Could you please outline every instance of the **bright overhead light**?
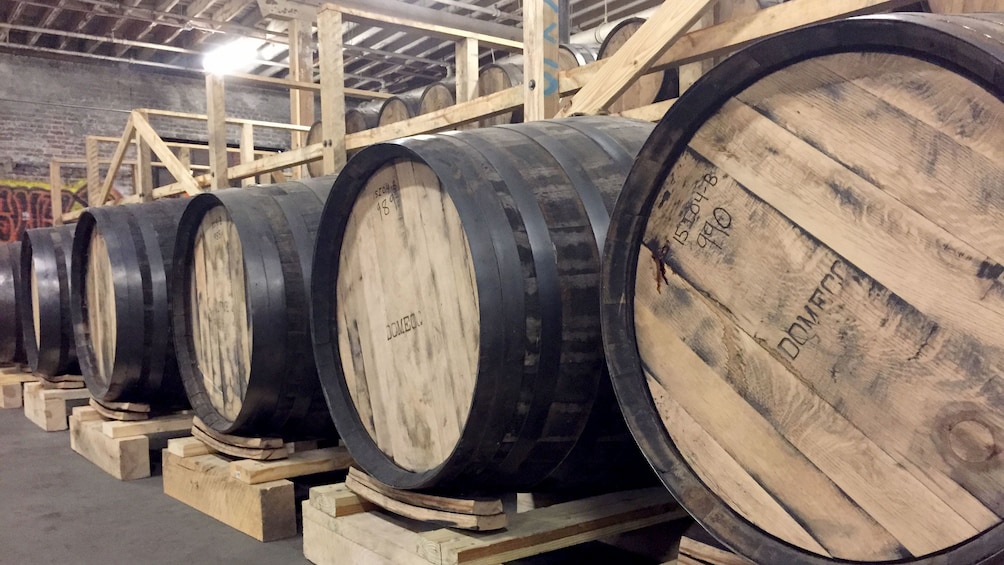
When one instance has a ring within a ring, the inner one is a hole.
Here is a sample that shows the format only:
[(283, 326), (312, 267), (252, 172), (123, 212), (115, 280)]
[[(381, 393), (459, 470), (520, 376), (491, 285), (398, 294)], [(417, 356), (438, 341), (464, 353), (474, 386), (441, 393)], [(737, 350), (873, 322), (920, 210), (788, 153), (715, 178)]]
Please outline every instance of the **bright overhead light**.
[(250, 70), (258, 59), (258, 50), (263, 41), (252, 38), (241, 38), (230, 43), (217, 47), (203, 55), (203, 68), (210, 73), (220, 75), (230, 74)]

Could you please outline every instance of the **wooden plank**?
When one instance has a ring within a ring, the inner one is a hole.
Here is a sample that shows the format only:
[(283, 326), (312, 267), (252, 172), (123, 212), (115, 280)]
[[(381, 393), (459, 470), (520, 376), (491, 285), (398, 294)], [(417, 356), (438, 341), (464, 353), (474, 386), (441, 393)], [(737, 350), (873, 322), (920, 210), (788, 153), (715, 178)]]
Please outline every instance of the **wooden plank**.
[(713, 4), (715, 0), (679, 0), (663, 3), (625, 44), (623, 48), (608, 59), (607, 64), (581, 91), (572, 98), (571, 103), (560, 115), (566, 116), (577, 114), (595, 114), (604, 110), (626, 90), (634, 80), (652, 66), (686, 30), (693, 26), (705, 11)]
[[(649, 73), (731, 52), (771, 35), (812, 24), (851, 16), (882, 12), (910, 4), (912, 0), (844, 0), (840, 2), (820, 2), (816, 0), (791, 0), (762, 10), (752, 15), (732, 20), (684, 35), (648, 68)], [(559, 79), (561, 94), (568, 94), (576, 92), (596, 77), (608, 60), (602, 60), (562, 72)]]
[(523, 56), (524, 78), (524, 121), (533, 121), (551, 118), (557, 114), (559, 99), (558, 84), (559, 60), (558, 21), (558, 7), (555, 0), (525, 0), (523, 4), (523, 34), (525, 47)]
[(247, 164), (236, 165), (228, 169), (227, 177), (235, 180), (280, 170), (318, 160), (322, 155), (322, 144), (318, 143), (298, 149), (267, 156)]
[(130, 422), (122, 421), (105, 421), (102, 426), (102, 433), (111, 438), (120, 438), (158, 433), (187, 431), (192, 428), (192, 414), (177, 414), (141, 421)]
[(130, 113), (121, 139), (112, 158), (111, 162), (99, 195), (97, 195), (96, 200), (100, 205), (107, 201), (113, 187), (116, 176), (132, 140), (135, 130), (133, 123), (133, 119), (134, 113)]
[[(250, 124), (258, 127), (285, 130), (309, 131), (309, 126), (305, 126), (259, 120), (236, 118), (228, 117), (224, 120), (229, 124), (239, 124), (237, 125)], [(153, 115), (183, 119), (187, 119), (201, 121), (208, 121), (209, 115), (201, 114), (155, 109), (145, 108), (141, 110), (149, 115)], [(208, 145), (197, 145), (197, 147), (204, 148), (208, 148)], [(228, 151), (238, 152), (238, 149), (228, 149)]]
[(345, 111), (344, 66), (342, 40), (343, 27), (341, 13), (336, 10), (322, 9), (318, 14), (318, 47), (321, 87), (322, 151), (322, 171), (328, 175), (334, 174), (342, 168), (346, 162)]
[(471, 38), (464, 38), (457, 41), (455, 50), (456, 72), (456, 102), (461, 103), (470, 101), (478, 97), (478, 90), (477, 86), (479, 65), (479, 44), (477, 39)]
[(418, 492), (399, 490), (382, 483), (355, 467), (349, 469), (348, 477), (372, 490), (391, 498), (410, 505), (448, 512), (462, 514), (480, 515), (485, 516), (503, 513), (503, 505), (501, 499), (483, 498), (456, 498), (432, 495)]
[[(257, 75), (251, 75), (239, 73), (235, 73), (226, 75), (227, 80), (235, 80), (244, 82), (248, 82), (281, 86), (292, 89), (296, 89), (314, 92), (319, 92), (323, 89), (320, 83), (297, 81)], [(345, 95), (346, 97), (370, 100), (382, 100), (390, 98), (393, 94), (385, 92), (371, 91), (353, 88), (344, 88)]]
[(277, 448), (255, 448), (239, 446), (225, 443), (214, 437), (208, 434), (202, 429), (193, 426), (192, 431), (193, 436), (204, 442), (214, 450), (231, 456), (263, 461), (268, 461), (284, 459), (289, 456), (288, 449), (284, 446)]
[[(309, 501), (303, 501), (303, 538), (304, 556), (315, 565), (341, 565), (347, 563), (355, 563), (369, 565), (429, 565), (429, 561), (415, 554), (414, 547), (421, 543), (420, 535), (400, 525), (406, 522), (375, 513), (365, 513), (339, 518), (335, 518), (311, 505)], [(369, 532), (368, 536), (360, 532)]]
[(346, 149), (351, 150), (358, 149), (369, 145), (403, 137), (451, 129), (458, 125), (473, 122), (485, 117), (497, 115), (519, 107), (523, 102), (523, 86), (519, 85), (508, 89), (429, 113), (396, 123), (351, 134), (346, 136)]
[(85, 155), (87, 171), (88, 206), (94, 206), (104, 204), (96, 199), (100, 196), (101, 182), (99, 162), (99, 141), (97, 137), (88, 135), (85, 139)]
[[(240, 151), (241, 149), (241, 163), (245, 164), (253, 162), (255, 158), (254, 151), (254, 138), (253, 127), (249, 124), (243, 124), (241, 128)], [(256, 180), (255, 175), (241, 179), (241, 185), (245, 187), (255, 184)]]
[(669, 109), (678, 99), (671, 99), (638, 108), (626, 110), (614, 115), (618, 115), (622, 117), (637, 119), (648, 121), (657, 122), (661, 120)]
[(137, 152), (136, 175), (137, 185), (139, 189), (137, 193), (140, 197), (142, 201), (149, 201), (153, 199), (153, 179), (152, 152), (149, 144), (141, 135), (137, 137)]
[(688, 514), (678, 507), (663, 487), (615, 493), (564, 503), (511, 516), (509, 525), (505, 531), (487, 534), (464, 533), (444, 529), (421, 534), (424, 541), (418, 553), (433, 563), (456, 564), (477, 564), (500, 563), (534, 555), (673, 520), (688, 518)]
[(691, 538), (685, 535), (681, 538), (679, 550), (681, 557), (688, 557), (694, 560), (693, 563), (704, 565), (753, 565), (752, 562), (729, 551), (721, 549)]
[(294, 484), (287, 480), (274, 481), (255, 485), (248, 485), (230, 478), (227, 460), (215, 455), (205, 455), (183, 458), (163, 450), (163, 477), (164, 493), (260, 541), (270, 541), (292, 537), (297, 533), (294, 491)]
[(169, 440), (166, 450), (179, 457), (191, 457), (216, 453), (213, 449), (197, 438), (193, 437), (183, 437)]
[(49, 389), (41, 382), (25, 383), (23, 400), (25, 416), (42, 429), (46, 431), (60, 431), (68, 429), (68, 423), (69, 407), (86, 404), (90, 396), (86, 388), (68, 389)]
[(63, 224), (62, 182), (61, 171), (61, 166), (59, 160), (50, 160), (50, 184), (51, 212), (53, 225), (58, 226)]
[(317, 449), (290, 454), (286, 459), (275, 461), (238, 460), (231, 463), (230, 468), (231, 476), (238, 480), (247, 484), (254, 484), (318, 473), (347, 469), (354, 462), (345, 447), (333, 447), (331, 448)]
[[(288, 22), (287, 33), (288, 37), (289, 71), (289, 78), (298, 81), (312, 81), (313, 73), (312, 26), (313, 17), (305, 20), (295, 19)], [(289, 93), (290, 99), (290, 124), (309, 126), (315, 122), (314, 103), (314, 93), (292, 88)], [(290, 131), (291, 143), (290, 148), (295, 150), (306, 145), (307, 134), (300, 131)], [(307, 173), (302, 166), (293, 167), (294, 179), (306, 177)]]
[(70, 441), (71, 449), (119, 480), (134, 480), (151, 476), (149, 444), (149, 438), (144, 435), (113, 439), (102, 433), (102, 420), (95, 420), (75, 413), (69, 417)]
[(416, 520), (440, 524), (450, 527), (478, 531), (489, 531), (502, 529), (507, 527), (508, 519), (504, 513), (485, 516), (468, 514), (463, 514), (416, 506), (394, 499), (372, 489), (349, 476), (345, 484), (356, 494), (372, 503), (397, 515)]
[(23, 407), (23, 387), (24, 383), (34, 382), (38, 379), (29, 374), (16, 374), (0, 374), (0, 408), (19, 408)]
[(313, 487), (309, 490), (309, 500), (305, 501), (315, 508), (332, 517), (341, 517), (376, 510), (378, 507), (355, 494), (343, 483)]
[(521, 35), (518, 29), (503, 26), (401, 2), (363, 2), (352, 0), (339, 0), (338, 2), (326, 4), (320, 10), (331, 9), (340, 11), (346, 18), (352, 21), (369, 23), (385, 29), (419, 30), (428, 35), (454, 40), (470, 37), (476, 39), (484, 45), (496, 47), (511, 51), (522, 50)]
[(154, 153), (189, 194), (197, 194), (201, 191), (192, 176), (191, 171), (183, 166), (171, 150), (156, 133), (146, 118), (138, 111), (134, 111), (132, 117), (133, 127), (137, 136), (143, 139)]
[[(223, 76), (207, 73), (206, 78), (207, 120), (209, 147), (209, 160), (211, 180), (210, 190), (216, 190), (229, 187), (227, 151), (227, 128), (225, 104), (225, 89)], [(176, 176), (177, 180), (182, 181), (180, 177)]]

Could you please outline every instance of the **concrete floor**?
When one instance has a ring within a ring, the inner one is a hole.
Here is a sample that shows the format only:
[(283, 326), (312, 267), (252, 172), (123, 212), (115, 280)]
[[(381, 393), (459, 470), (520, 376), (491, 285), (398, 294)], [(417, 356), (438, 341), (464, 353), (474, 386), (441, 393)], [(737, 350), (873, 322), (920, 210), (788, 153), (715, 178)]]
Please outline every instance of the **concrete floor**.
[[(116, 480), (70, 449), (68, 432), (44, 432), (24, 417), (22, 409), (0, 409), (0, 564), (28, 565), (43, 564), (140, 564), (147, 565), (170, 564), (309, 564), (302, 554), (302, 536), (263, 544), (163, 494), (158, 460), (152, 478), (125, 482)], [(644, 549), (638, 554), (595, 542), (513, 562), (522, 565), (577, 565), (596, 563), (626, 565), (647, 565), (661, 563), (666, 557), (655, 559), (641, 554), (664, 553), (663, 545), (679, 536), (682, 529), (674, 523), (624, 536), (626, 545)], [(297, 487), (305, 497), (305, 485)], [(330, 479), (316, 484), (328, 484)]]
[(0, 409), (0, 563), (21, 564), (180, 564), (286, 564), (309, 563), (302, 555), (302, 537), (268, 543), (261, 543), (163, 494), (160, 476), (128, 482), (119, 481), (108, 475), (69, 448), (69, 432), (44, 432), (26, 419), (20, 409)]

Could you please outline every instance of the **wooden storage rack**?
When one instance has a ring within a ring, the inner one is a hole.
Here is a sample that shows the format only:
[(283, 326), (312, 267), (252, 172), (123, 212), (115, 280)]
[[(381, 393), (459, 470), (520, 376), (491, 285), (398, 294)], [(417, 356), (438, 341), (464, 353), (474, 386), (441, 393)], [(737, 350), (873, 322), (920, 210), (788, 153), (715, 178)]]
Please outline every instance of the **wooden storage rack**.
[[(910, 4), (913, 0), (793, 0), (687, 33), (688, 29), (706, 22), (700, 18), (716, 0), (666, 1), (614, 57), (553, 74), (541, 62), (557, 46), (546, 30), (554, 17), (543, 0), (528, 0), (524, 10), (523, 42), (486, 35), (378, 10), (352, 0), (329, 3), (316, 9), (320, 78), (320, 84), (309, 81), (311, 64), (301, 54), (310, 52), (308, 27), (316, 8), (288, 0), (277, 1), (279, 13), (295, 13), (308, 19), (291, 21), (291, 74), (296, 80), (237, 75), (225, 78), (207, 74), (207, 116), (141, 108), (131, 113), (102, 182), (97, 144), (113, 138), (88, 137), (86, 162), (91, 206), (105, 205), (128, 148), (137, 145), (137, 194), (120, 201), (135, 202), (223, 187), (237, 179), (248, 185), (257, 176), (292, 168), (296, 179), (299, 165), (322, 160), (325, 174), (334, 174), (344, 164), (347, 151), (406, 136), (448, 130), (523, 106), (527, 121), (577, 113), (599, 114), (641, 75), (722, 56), (762, 38), (794, 28), (843, 17), (886, 11)], [(346, 135), (343, 120), (346, 97), (381, 99), (391, 94), (344, 88), (342, 20), (365, 22), (453, 39), (456, 43), (457, 105), (396, 123)], [(226, 118), (223, 100), (224, 80), (266, 83), (290, 88), (292, 125)], [(150, 115), (207, 121), (211, 165), (201, 174), (172, 151), (149, 124)], [(484, 44), (525, 53), (527, 83), (482, 97), (476, 97), (478, 46)], [(253, 150), (253, 127), (275, 128), (292, 132), (292, 150), (263, 156)], [(322, 143), (302, 144), (312, 111), (314, 91), (321, 93)], [(241, 124), (241, 164), (227, 166), (226, 124)], [(674, 101), (670, 100), (621, 112), (624, 116), (653, 121), (660, 119)], [(175, 183), (153, 188), (149, 170), (153, 165), (164, 167), (175, 177)], [(62, 214), (53, 198), (56, 223), (74, 221), (80, 212)], [(530, 78), (539, 76), (548, 88), (529, 88)], [(58, 190), (59, 161), (53, 165), (53, 190)], [(558, 96), (572, 100), (566, 108), (557, 109)], [(690, 72), (684, 86), (695, 79)]]

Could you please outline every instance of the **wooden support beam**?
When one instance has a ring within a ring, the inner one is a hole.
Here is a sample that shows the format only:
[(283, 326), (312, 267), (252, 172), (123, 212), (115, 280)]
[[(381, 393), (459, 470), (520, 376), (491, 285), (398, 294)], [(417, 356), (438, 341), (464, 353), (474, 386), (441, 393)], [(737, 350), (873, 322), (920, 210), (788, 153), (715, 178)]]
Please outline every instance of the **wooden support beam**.
[[(182, 164), (167, 145), (156, 133), (146, 118), (137, 111), (133, 111), (132, 120), (137, 136), (143, 140), (168, 170), (185, 189), (188, 194), (196, 194), (202, 191), (192, 176), (191, 171)], [(155, 198), (157, 191), (152, 191)]]
[(327, 6), (318, 11), (318, 44), (321, 88), (322, 148), (323, 161), (322, 166), (323, 174), (330, 175), (337, 173), (346, 163), (345, 132), (345, 121), (344, 64), (342, 38), (342, 13)]
[(358, 149), (369, 145), (403, 137), (451, 129), (459, 125), (476, 121), (482, 118), (496, 115), (515, 109), (523, 104), (523, 85), (518, 85), (477, 99), (438, 110), (396, 123), (347, 135), (346, 140), (346, 149), (351, 150)]
[(227, 176), (227, 133), (226, 129), (224, 80), (222, 76), (207, 73), (206, 78), (207, 112), (209, 162), (212, 179), (211, 189), (215, 190), (228, 187), (229, 183)]
[(469, 38), (478, 39), (482, 44), (512, 51), (523, 50), (522, 33), (519, 29), (436, 10), (394, 0), (340, 0), (324, 6), (339, 10), (349, 20), (371, 24), (381, 28), (396, 31), (419, 30), (428, 35), (454, 40)]
[(107, 200), (112, 188), (116, 176), (135, 133), (134, 119), (135, 113), (133, 111), (128, 119), (121, 139), (112, 158), (106, 177), (96, 201), (98, 205), (104, 204)]
[(558, 112), (559, 94), (558, 76), (559, 72), (558, 57), (559, 53), (558, 26), (558, 9), (557, 0), (524, 0), (523, 10), (524, 52), (523, 58), (524, 72), (524, 121), (535, 121), (554, 117)]
[[(289, 79), (298, 82), (313, 82), (313, 52), (311, 20), (303, 20), (295, 19), (288, 22), (289, 48)], [(314, 121), (314, 92), (297, 89), (290, 89), (290, 122), (296, 125), (311, 126)], [(306, 145), (306, 133), (299, 131), (291, 131), (291, 149), (297, 149)], [(294, 178), (306, 175), (306, 171), (297, 166), (294, 170)]]
[(297, 166), (321, 159), (322, 155), (322, 143), (317, 143), (299, 149), (267, 156), (249, 163), (237, 165), (229, 168), (227, 174), (229, 179), (240, 179)]
[(85, 139), (85, 150), (88, 199), (88, 206), (94, 206), (102, 204), (96, 201), (99, 195), (101, 184), (99, 157), (99, 141), (96, 136), (87, 136)]
[(456, 42), (455, 58), (456, 64), (456, 102), (458, 103), (470, 101), (478, 97), (479, 49), (479, 43), (477, 39), (471, 38), (464, 38)]
[[(646, 72), (654, 72), (725, 54), (772, 35), (800, 27), (841, 18), (881, 12), (909, 5), (914, 0), (843, 0), (839, 2), (821, 2), (817, 0), (790, 0), (781, 4), (775, 5), (748, 16), (735, 19), (687, 34), (681, 38), (650, 66)], [(560, 76), (560, 90), (563, 95), (577, 92), (594, 79), (612, 58), (603, 60), (562, 72)]]
[[(153, 200), (153, 180), (152, 152), (149, 143), (141, 136), (137, 136), (137, 155), (134, 178), (137, 189), (136, 192), (144, 202)], [(146, 116), (142, 117), (148, 122)]]
[(177, 155), (178, 159), (185, 168), (191, 170), (191, 148), (187, 147), (177, 147)]
[(51, 209), (53, 225), (58, 226), (63, 225), (62, 185), (61, 170), (61, 166), (59, 160), (50, 160), (50, 183)]
[[(294, 129), (300, 131), (310, 131), (310, 125), (298, 125), (294, 123), (283, 123), (280, 121), (265, 121), (261, 119), (246, 119), (239, 117), (225, 117), (226, 123), (235, 123), (242, 125), (246, 123), (250, 123), (256, 127), (270, 127), (274, 129)], [(138, 108), (151, 115), (161, 115), (167, 117), (177, 117), (183, 119), (191, 119), (205, 121), (209, 120), (209, 115), (202, 113), (193, 113), (185, 111), (176, 111), (168, 109), (146, 108)], [(209, 146), (201, 146), (204, 148)]]
[[(253, 126), (246, 124), (242, 126), (241, 133), (240, 146), (241, 164), (247, 164), (254, 161), (254, 143)], [(255, 184), (256, 180), (254, 176), (241, 179), (241, 185), (245, 187)]]
[(603, 111), (627, 89), (636, 78), (644, 74), (687, 30), (693, 26), (705, 11), (712, 6), (715, 0), (678, 0), (664, 2), (607, 62), (602, 71), (573, 97), (570, 106), (562, 111), (562, 115), (587, 114), (596, 114)]

